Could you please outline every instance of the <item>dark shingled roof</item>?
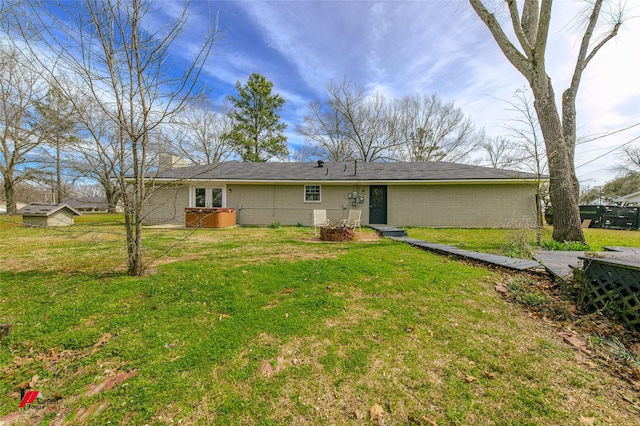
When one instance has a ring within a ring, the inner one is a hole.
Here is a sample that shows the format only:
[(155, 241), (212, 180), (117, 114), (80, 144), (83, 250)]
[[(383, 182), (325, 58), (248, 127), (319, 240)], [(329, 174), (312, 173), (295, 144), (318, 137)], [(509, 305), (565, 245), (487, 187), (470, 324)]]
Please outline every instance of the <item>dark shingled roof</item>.
[(81, 197), (71, 198), (71, 197), (63, 199), (63, 203), (68, 205), (76, 209), (100, 209), (107, 210), (109, 206), (108, 205), (106, 197), (96, 196), (83, 196)]
[(35, 203), (30, 204), (25, 206), (18, 210), (17, 210), (16, 214), (26, 216), (49, 216), (54, 214), (59, 211), (66, 209), (73, 215), (81, 215), (78, 211), (66, 204)]
[(315, 162), (268, 162), (254, 163), (230, 161), (226, 162), (166, 170), (154, 176), (158, 179), (180, 180), (185, 179), (238, 181), (271, 181), (336, 182), (366, 181), (375, 182), (410, 181), (456, 181), (479, 180), (508, 180), (537, 179), (537, 174), (446, 162), (361, 162), (325, 162), (321, 167)]

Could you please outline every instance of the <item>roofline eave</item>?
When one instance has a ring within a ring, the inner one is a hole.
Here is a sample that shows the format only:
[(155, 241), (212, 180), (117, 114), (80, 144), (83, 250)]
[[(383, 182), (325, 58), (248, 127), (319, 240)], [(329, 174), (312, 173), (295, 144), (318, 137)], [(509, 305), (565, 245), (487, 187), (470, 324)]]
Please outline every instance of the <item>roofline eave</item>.
[(182, 179), (176, 178), (154, 178), (150, 181), (159, 182), (167, 184), (172, 183), (197, 184), (205, 183), (222, 185), (237, 184), (268, 185), (279, 184), (286, 185), (309, 184), (332, 185), (386, 185), (390, 186), (397, 185), (424, 185), (463, 184), (529, 184), (548, 183), (550, 179), (546, 178), (539, 179), (535, 178), (515, 179), (516, 178), (503, 179), (447, 179), (425, 180), (333, 180), (329, 181), (315, 180), (275, 180), (233, 179), (217, 179), (199, 178), (201, 179), (187, 178)]

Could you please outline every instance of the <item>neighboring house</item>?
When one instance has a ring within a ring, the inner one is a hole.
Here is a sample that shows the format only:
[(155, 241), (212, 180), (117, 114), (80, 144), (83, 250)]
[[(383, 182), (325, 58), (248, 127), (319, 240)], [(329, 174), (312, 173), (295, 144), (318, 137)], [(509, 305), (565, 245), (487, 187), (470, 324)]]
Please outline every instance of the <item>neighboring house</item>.
[(69, 226), (74, 224), (74, 216), (80, 216), (79, 212), (66, 204), (32, 203), (16, 211), (16, 214), (23, 216), (23, 225), (30, 227), (56, 227)]
[(614, 200), (613, 201), (617, 203), (626, 204), (630, 204), (639, 205), (640, 203), (640, 192), (636, 192), (618, 198)]
[(350, 209), (362, 209), (361, 224), (386, 224), (398, 226), (487, 228), (514, 227), (536, 223), (536, 192), (538, 182), (535, 174), (443, 162), (404, 163), (400, 162), (355, 162), (325, 163), (321, 161), (315, 163), (302, 162), (286, 163), (267, 162), (259, 163), (224, 162), (211, 165), (195, 166), (164, 170), (148, 180), (153, 191), (145, 206), (145, 224), (184, 224), (186, 207), (224, 207), (237, 209), (237, 223), (243, 225), (268, 225), (275, 222), (285, 225), (311, 225), (313, 209), (326, 209), (328, 219), (339, 221), (346, 218)]
[(66, 204), (80, 212), (108, 212), (108, 203), (106, 197), (98, 197), (84, 196), (82, 197), (71, 197), (63, 199), (63, 204)]
[[(7, 211), (5, 202), (0, 202), (0, 214), (6, 214)], [(18, 202), (16, 204), (16, 208), (19, 209), (27, 205), (26, 203)]]

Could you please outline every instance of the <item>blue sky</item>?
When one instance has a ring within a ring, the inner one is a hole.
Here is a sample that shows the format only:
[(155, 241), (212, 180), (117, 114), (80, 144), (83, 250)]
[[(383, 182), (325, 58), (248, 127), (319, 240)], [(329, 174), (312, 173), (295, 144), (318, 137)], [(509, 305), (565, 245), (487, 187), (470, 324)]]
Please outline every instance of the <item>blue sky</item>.
[[(292, 146), (303, 141), (295, 132), (295, 125), (301, 122), (310, 101), (325, 98), (329, 81), (341, 82), (345, 77), (372, 92), (378, 91), (389, 97), (436, 92), (441, 99), (454, 102), (491, 136), (508, 135), (504, 127), (513, 116), (501, 100), (512, 100), (513, 92), (525, 86), (527, 82), (506, 60), (485, 28), (466, 1), (360, 1), (264, 1), (233, 1), (195, 2), (191, 7), (190, 35), (194, 37), (218, 14), (218, 27), (223, 33), (205, 72), (214, 98), (221, 100), (233, 91), (236, 81), (244, 83), (252, 72), (261, 74), (274, 83), (274, 90), (286, 100), (281, 118), (290, 125), (286, 133)], [(640, 123), (640, 14), (640, 7), (628, 1), (626, 23), (616, 38), (602, 50), (587, 68), (578, 97), (578, 118), (579, 134), (588, 139)], [(557, 97), (567, 87), (579, 41), (580, 21), (575, 18), (585, 3), (580, 1), (563, 0), (555, 2), (548, 51), (548, 69), (554, 83)], [(611, 170), (620, 160), (616, 153), (604, 154), (620, 145), (640, 136), (640, 124), (626, 131), (579, 145), (576, 156), (577, 172), (582, 182), (592, 186), (611, 180), (617, 172)], [(171, 14), (173, 2), (164, 1), (163, 12)]]

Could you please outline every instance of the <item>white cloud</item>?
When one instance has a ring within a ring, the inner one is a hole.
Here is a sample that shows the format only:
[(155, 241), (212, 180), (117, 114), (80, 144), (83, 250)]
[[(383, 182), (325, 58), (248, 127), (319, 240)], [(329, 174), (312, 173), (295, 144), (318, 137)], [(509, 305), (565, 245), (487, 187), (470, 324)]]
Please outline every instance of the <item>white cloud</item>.
[[(229, 84), (244, 80), (252, 72), (262, 73), (275, 84), (276, 91), (288, 100), (288, 113), (294, 122), (300, 120), (309, 100), (326, 97), (326, 85), (331, 80), (339, 82), (346, 77), (371, 91), (378, 91), (391, 98), (418, 93), (436, 93), (444, 100), (452, 100), (468, 114), (478, 126), (485, 127), (490, 134), (504, 134), (502, 127), (510, 116), (502, 99), (511, 101), (514, 91), (527, 85), (526, 81), (505, 58), (488, 31), (466, 2), (413, 1), (242, 1), (225, 3), (220, 16), (221, 27), (225, 27), (225, 19), (231, 18), (228, 44), (222, 46), (223, 55), (214, 57), (211, 75)], [(578, 98), (578, 126), (582, 134), (597, 134), (611, 132), (640, 120), (640, 53), (637, 42), (640, 38), (638, 24), (630, 19), (626, 28), (596, 56), (585, 72)], [(572, 74), (579, 42), (581, 21), (576, 17), (584, 2), (555, 2), (547, 58), (547, 66), (559, 100)], [(578, 161), (587, 160), (634, 136), (630, 132), (582, 145), (578, 149)], [(602, 165), (618, 160), (614, 155), (579, 169), (579, 173), (600, 181), (612, 178), (610, 172), (602, 172)]]

